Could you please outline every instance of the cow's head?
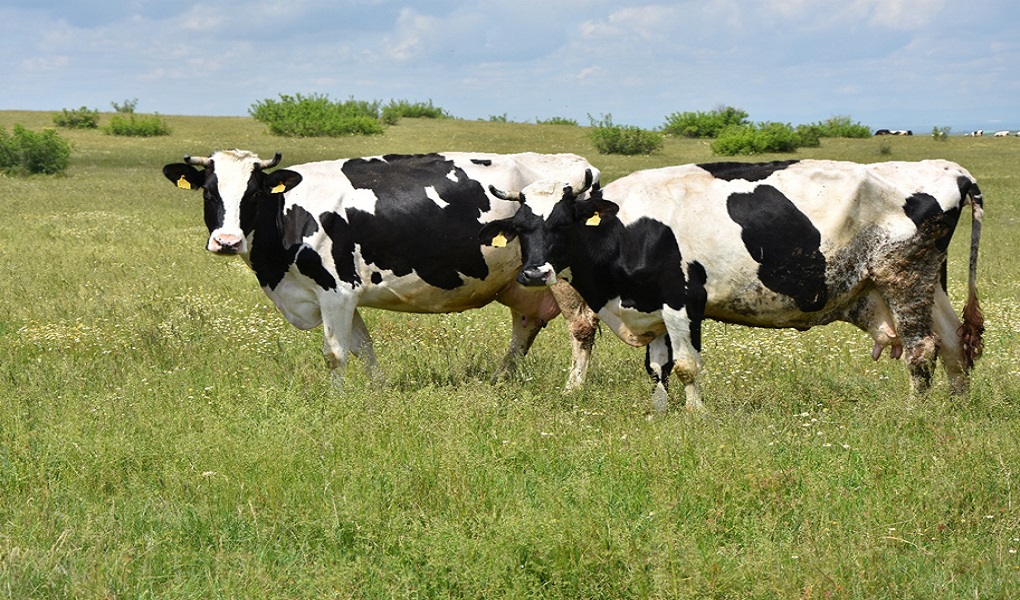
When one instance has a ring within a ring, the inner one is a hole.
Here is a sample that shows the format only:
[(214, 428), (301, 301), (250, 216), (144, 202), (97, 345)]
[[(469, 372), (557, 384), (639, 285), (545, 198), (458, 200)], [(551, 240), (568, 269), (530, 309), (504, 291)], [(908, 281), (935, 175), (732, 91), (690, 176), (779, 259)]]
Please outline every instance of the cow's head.
[[(517, 192), (502, 191), (490, 186), (490, 190), (497, 198), (520, 201), (521, 206), (513, 217), (484, 224), (479, 236), (483, 244), (499, 247), (516, 238), (520, 241), (523, 268), (516, 279), (525, 286), (542, 286), (556, 284), (558, 275), (568, 268), (569, 247), (579, 227), (598, 226), (602, 219), (614, 216), (619, 208), (615, 203), (602, 199), (599, 183), (593, 181), (592, 170), (586, 170), (583, 185), (549, 181), (536, 182)], [(592, 194), (585, 197), (590, 189)]]
[[(247, 254), (249, 250), (248, 238), (254, 229), (258, 210), (279, 210), (279, 204), (268, 201), (300, 184), (302, 177), (297, 172), (282, 169), (269, 173), (265, 172), (279, 163), (282, 157), (278, 152), (272, 160), (262, 160), (254, 153), (238, 150), (216, 152), (208, 158), (196, 158), (185, 154), (183, 163), (168, 164), (163, 169), (164, 176), (182, 189), (204, 189), (204, 218), (210, 233), (206, 249), (219, 254)], [(195, 166), (204, 167), (200, 172)]]

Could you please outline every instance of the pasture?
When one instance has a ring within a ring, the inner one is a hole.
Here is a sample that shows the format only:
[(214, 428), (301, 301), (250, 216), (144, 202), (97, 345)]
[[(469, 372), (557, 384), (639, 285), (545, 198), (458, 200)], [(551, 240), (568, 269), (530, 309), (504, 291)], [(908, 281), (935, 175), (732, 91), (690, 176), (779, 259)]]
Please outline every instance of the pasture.
[[(979, 268), (979, 291), (986, 317), (985, 349), (967, 399), (950, 397), (941, 368), (928, 397), (910, 398), (906, 371), (898, 361), (871, 362), (869, 336), (842, 323), (805, 332), (757, 330), (706, 322), (703, 387), (706, 414), (644, 418), (651, 389), (640, 350), (626, 346), (604, 327), (584, 391), (561, 394), (570, 355), (565, 323), (558, 318), (540, 335), (516, 378), (489, 384), (509, 337), (508, 311), (499, 305), (455, 315), (413, 315), (364, 310), (386, 380), (366, 378), (357, 358), (348, 365), (344, 398), (336, 397), (321, 357), (321, 331), (296, 331), (276, 312), (241, 259), (208, 254), (200, 195), (175, 190), (159, 171), (164, 164), (227, 147), (283, 156), (281, 167), (325, 158), (447, 150), (576, 152), (603, 171), (603, 183), (641, 168), (713, 160), (707, 141), (668, 139), (661, 153), (637, 157), (599, 156), (578, 126), (405, 119), (376, 138), (294, 139), (271, 137), (251, 118), (167, 117), (173, 135), (150, 139), (119, 138), (92, 131), (60, 131), (75, 147), (66, 176), (0, 179), (0, 584), (2, 598), (1020, 598), (1020, 146), (1020, 140), (984, 138), (823, 140), (822, 147), (758, 160), (807, 156), (860, 161), (950, 159), (971, 170), (984, 190), (986, 213)], [(964, 297), (969, 209), (950, 248), (949, 293), (958, 311)], [(0, 112), (0, 126), (49, 127), (49, 112)]]

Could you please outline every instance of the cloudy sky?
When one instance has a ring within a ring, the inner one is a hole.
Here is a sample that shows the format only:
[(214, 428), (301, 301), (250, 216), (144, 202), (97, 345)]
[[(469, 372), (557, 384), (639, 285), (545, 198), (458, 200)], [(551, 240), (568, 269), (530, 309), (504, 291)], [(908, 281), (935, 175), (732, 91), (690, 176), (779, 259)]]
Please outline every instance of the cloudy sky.
[(335, 99), (431, 101), (456, 116), (474, 120), (502, 114), (517, 122), (563, 116), (588, 125), (588, 116), (611, 114), (616, 123), (656, 128), (673, 112), (710, 110), (725, 104), (746, 110), (753, 121), (780, 121), (797, 125), (843, 114), (874, 128), (908, 128), (925, 132), (948, 125), (956, 131), (1020, 129), (1020, 13), (1015, 0), (578, 0), (208, 0), (201, 4), (178, 0), (106, 0), (96, 3), (49, 0), (4, 0), (0, 8), (6, 76), (0, 90), (0, 109), (54, 110), (82, 107), (111, 111), (111, 103), (137, 99), (137, 111), (167, 115), (246, 115), (253, 103), (285, 94), (323, 94)]

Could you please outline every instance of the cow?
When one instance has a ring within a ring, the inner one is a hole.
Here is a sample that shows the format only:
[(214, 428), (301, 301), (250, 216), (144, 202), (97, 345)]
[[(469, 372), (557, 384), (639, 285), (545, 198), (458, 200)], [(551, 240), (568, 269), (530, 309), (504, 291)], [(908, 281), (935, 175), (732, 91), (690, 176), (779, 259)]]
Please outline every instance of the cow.
[(517, 243), (485, 248), (477, 241), (477, 228), (485, 222), (513, 215), (518, 205), (487, 194), (488, 185), (521, 188), (539, 180), (565, 177), (564, 173), (595, 169), (584, 159), (575, 155), (448, 153), (394, 155), (315, 162), (269, 171), (281, 161), (281, 153), (266, 161), (245, 150), (225, 150), (204, 158), (185, 155), (184, 162), (165, 165), (163, 175), (180, 188), (204, 191), (205, 220), (209, 233), (205, 248), (219, 255), (238, 255), (252, 268), (263, 290), (290, 323), (302, 330), (324, 325), (323, 353), (335, 387), (342, 392), (343, 372), (350, 352), (362, 358), (369, 373), (377, 366), (371, 337), (357, 308), (368, 307), (413, 313), (446, 313), (481, 307), (495, 301), (510, 307), (512, 318), (511, 342), (496, 377), (512, 372), (544, 325), (562, 311), (568, 319), (574, 355), (566, 386), (569, 391), (582, 385), (599, 321), (569, 285), (550, 287), (548, 293), (536, 295), (514, 281), (521, 262)]
[(1010, 131), (1006, 130), (1001, 130), (1003, 131), (998, 131), (993, 134), (993, 137), (1009, 137), (1010, 135)]
[[(522, 250), (521, 284), (544, 287), (567, 279), (613, 331), (628, 344), (647, 347), (646, 368), (653, 381), (652, 407), (659, 413), (668, 409), (668, 375), (674, 370), (685, 387), (687, 409), (702, 408), (696, 377), (701, 367), (701, 322), (705, 318), (757, 327), (806, 329), (836, 321), (850, 322), (874, 338), (873, 358), (877, 360), (887, 346), (892, 357), (906, 360), (914, 393), (927, 391), (938, 353), (954, 392), (965, 393), (974, 362), (981, 352), (983, 321), (976, 291), (976, 264), (983, 212), (983, 199), (974, 178), (960, 166), (946, 161), (894, 162), (866, 165), (837, 161), (793, 160), (767, 163), (707, 163), (638, 171), (580, 197), (571, 185), (542, 182), (519, 190), (493, 190), (499, 196), (521, 202), (514, 217), (492, 222), (480, 229), (480, 240), (519, 237)], [(961, 323), (946, 294), (947, 249), (962, 209), (969, 201), (973, 212), (968, 298)]]

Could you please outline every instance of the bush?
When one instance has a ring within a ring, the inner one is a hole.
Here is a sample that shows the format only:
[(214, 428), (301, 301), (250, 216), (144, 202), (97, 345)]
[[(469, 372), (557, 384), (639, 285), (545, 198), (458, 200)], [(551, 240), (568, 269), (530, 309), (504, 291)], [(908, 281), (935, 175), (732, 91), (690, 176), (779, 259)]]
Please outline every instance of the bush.
[(437, 119), (450, 118), (449, 114), (441, 108), (433, 105), (431, 99), (426, 103), (419, 102), (411, 103), (406, 100), (391, 100), (389, 104), (383, 107), (381, 111), (381, 119), (383, 123), (389, 125), (396, 124), (400, 118), (432, 118)]
[(98, 109), (90, 110), (84, 106), (80, 108), (72, 111), (63, 108), (61, 113), (54, 113), (53, 118), (54, 124), (60, 127), (65, 127), (75, 129), (94, 129), (98, 127), (99, 113)]
[(112, 116), (110, 124), (103, 128), (104, 132), (111, 135), (142, 137), (151, 137), (169, 135), (172, 129), (157, 115), (139, 115), (132, 113), (124, 113)]
[(351, 99), (345, 102), (332, 102), (324, 95), (303, 96), (299, 94), (292, 96), (280, 94), (280, 101), (266, 99), (253, 104), (249, 109), (249, 113), (258, 121), (268, 126), (271, 134), (295, 137), (335, 137), (349, 135), (371, 135), (383, 133), (379, 102), (358, 101)]
[(70, 143), (58, 135), (56, 131), (51, 129), (40, 132), (32, 132), (17, 124), (13, 127), (13, 134), (8, 134), (5, 128), (0, 127), (0, 170), (10, 175), (51, 174), (62, 172), (69, 164), (71, 150)]
[(544, 120), (535, 119), (537, 124), (563, 125), (567, 125), (578, 126), (579, 124), (576, 120), (560, 117), (552, 117), (552, 118)]
[(819, 129), (821, 137), (834, 138), (832, 137), (845, 138), (870, 138), (872, 135), (870, 127), (857, 123), (852, 122), (850, 116), (838, 115), (812, 125)]
[(661, 133), (642, 129), (635, 126), (625, 126), (613, 124), (611, 114), (605, 114), (602, 121), (597, 121), (589, 115), (592, 129), (588, 135), (600, 154), (618, 154), (627, 155), (648, 154), (662, 147), (663, 137)]
[(729, 127), (747, 125), (748, 114), (743, 110), (727, 106), (717, 108), (710, 112), (692, 112), (674, 113), (668, 116), (662, 131), (667, 134), (691, 138), (715, 138), (724, 130)]
[(934, 140), (939, 141), (947, 141), (951, 128), (947, 126), (945, 127), (933, 127), (932, 132), (932, 136)]
[(727, 156), (757, 154), (771, 152), (794, 152), (801, 144), (801, 136), (791, 125), (775, 122), (763, 122), (763, 123), (740, 126), (732, 126), (724, 130), (711, 145), (712, 151), (717, 154)]

